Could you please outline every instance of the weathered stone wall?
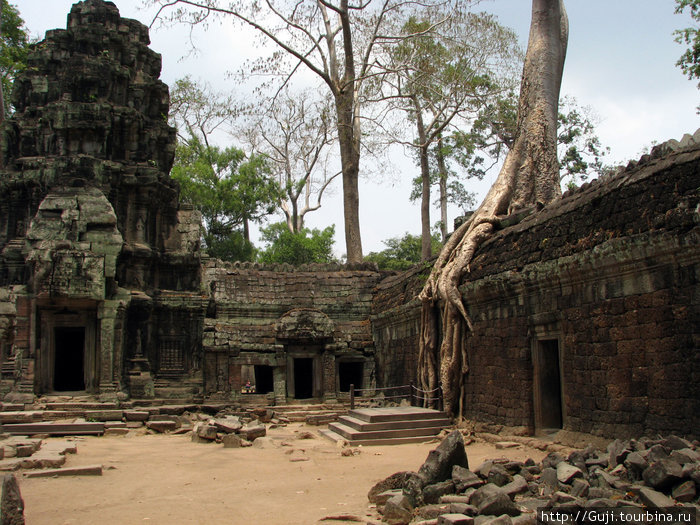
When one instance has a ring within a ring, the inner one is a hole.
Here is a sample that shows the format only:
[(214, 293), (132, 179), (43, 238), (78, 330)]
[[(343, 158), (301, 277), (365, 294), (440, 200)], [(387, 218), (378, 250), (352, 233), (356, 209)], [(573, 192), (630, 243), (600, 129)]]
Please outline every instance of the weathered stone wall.
[[(210, 301), (204, 325), (205, 376), (208, 380), (205, 390), (209, 393), (221, 390), (235, 392), (240, 390), (240, 364), (262, 364), (284, 368), (286, 348), (298, 351), (305, 347), (331, 352), (335, 358), (354, 357), (368, 361), (369, 382), (374, 381), (372, 368), (374, 348), (369, 318), (374, 288), (383, 275), (372, 265), (345, 266), (331, 265), (313, 265), (296, 268), (286, 265), (261, 265), (249, 263), (232, 264), (211, 260), (204, 265), (203, 286), (210, 294)], [(326, 360), (322, 367), (331, 366)]]
[[(536, 353), (540, 344), (555, 340), (559, 353), (564, 428), (609, 436), (632, 435), (647, 431), (691, 433), (700, 426), (700, 359), (698, 327), (700, 323), (700, 215), (698, 207), (700, 148), (688, 137), (682, 147), (674, 141), (613, 176), (583, 187), (517, 224), (500, 231), (480, 248), (473, 262), (470, 280), (460, 287), (475, 326), (467, 341), (469, 371), (466, 379), (465, 416), (489, 422), (535, 428), (538, 397)], [(412, 298), (419, 287), (414, 286), (415, 276), (409, 273), (389, 286), (381, 283), (375, 302), (373, 322), (377, 351), (378, 375), (389, 381), (404, 382), (411, 374), (384, 367), (396, 353), (400, 363), (417, 359), (417, 340), (408, 335), (417, 331), (419, 308)], [(402, 286), (412, 291), (402, 295)]]
[(429, 268), (417, 267), (387, 278), (377, 286), (372, 307), (372, 331), (376, 349), (376, 370), (378, 387), (387, 387), (407, 385), (416, 381), (417, 361), (421, 314), (421, 306), (417, 296), (421, 289), (430, 270)]

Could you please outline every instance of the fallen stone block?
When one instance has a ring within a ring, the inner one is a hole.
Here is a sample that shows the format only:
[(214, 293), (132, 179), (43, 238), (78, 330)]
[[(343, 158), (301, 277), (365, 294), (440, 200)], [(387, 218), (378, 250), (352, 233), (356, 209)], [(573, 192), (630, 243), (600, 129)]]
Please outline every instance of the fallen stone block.
[(464, 492), (467, 488), (476, 487), (483, 485), (484, 481), (478, 476), (465, 467), (458, 465), (454, 465), (451, 476), (455, 486), (456, 492), (459, 493)]
[(656, 489), (662, 490), (675, 484), (681, 480), (682, 474), (682, 467), (677, 462), (667, 459), (663, 459), (653, 463), (642, 472), (642, 477), (647, 484)]
[(505, 493), (512, 499), (518, 494), (528, 491), (528, 485), (527, 481), (522, 475), (517, 474), (513, 477), (513, 481), (502, 487)]
[(520, 515), (520, 511), (503, 489), (492, 484), (487, 484), (477, 490), (472, 496), (470, 502), (472, 505), (476, 506), (479, 514), (498, 516), (505, 514), (512, 516)]
[(569, 484), (575, 478), (583, 478), (583, 472), (579, 468), (572, 465), (566, 462), (562, 462), (557, 465), (556, 469), (557, 479), (559, 482)]
[(21, 496), (20, 490), (15, 476), (11, 474), (7, 474), (3, 477), (2, 490), (2, 495), (0, 501), (0, 514), (2, 521), (2, 525), (25, 525), (24, 514), (24, 502)]
[(408, 497), (402, 494), (393, 497), (388, 500), (383, 510), (384, 514), (383, 515), (384, 520), (391, 525), (406, 524), (410, 522), (412, 518), (412, 506)]
[(136, 421), (140, 422), (147, 421), (150, 415), (148, 411), (132, 410), (125, 410), (123, 413), (124, 417), (127, 422), (136, 422)]
[(241, 448), (242, 444), (242, 438), (235, 434), (227, 434), (223, 436), (222, 441), (224, 448)]
[(199, 423), (195, 425), (193, 431), (193, 435), (203, 440), (212, 441), (216, 440), (217, 436), (217, 429), (215, 426), (204, 423)]
[(455, 485), (452, 479), (428, 485), (423, 488), (423, 501), (427, 504), (433, 504), (439, 502), (441, 497), (447, 495), (455, 493)]
[(672, 499), (659, 492), (647, 487), (641, 487), (635, 491), (641, 502), (645, 505), (651, 508), (658, 508), (671, 507), (675, 504)]
[(695, 485), (695, 481), (689, 480), (679, 484), (672, 489), (671, 495), (676, 501), (685, 503), (690, 502), (694, 500), (697, 494)]
[(147, 428), (156, 432), (163, 433), (170, 432), (176, 430), (178, 426), (177, 422), (171, 420), (157, 421), (149, 421), (145, 423)]
[(33, 472), (28, 472), (23, 475), (28, 478), (43, 477), (66, 476), (101, 476), (103, 469), (102, 465), (88, 465), (90, 466), (67, 467), (65, 468), (49, 469)]
[(240, 429), (238, 432), (242, 437), (248, 441), (253, 441), (258, 438), (266, 435), (266, 427), (263, 425), (247, 425)]
[(243, 426), (239, 418), (235, 416), (228, 416), (224, 418), (219, 418), (211, 420), (209, 424), (212, 424), (218, 428), (222, 432), (228, 434), (234, 433), (239, 431)]
[(473, 525), (475, 518), (461, 514), (450, 513), (448, 514), (439, 515), (437, 523), (439, 525)]
[(413, 473), (409, 471), (403, 471), (392, 474), (392, 475), (377, 483), (368, 491), (368, 499), (370, 503), (376, 504), (378, 495), (386, 491), (394, 489), (403, 489), (405, 486), (407, 481)]
[(374, 497), (374, 501), (376, 504), (381, 506), (386, 504), (389, 499), (395, 496), (402, 495), (402, 489), (391, 489), (383, 492), (379, 494)]

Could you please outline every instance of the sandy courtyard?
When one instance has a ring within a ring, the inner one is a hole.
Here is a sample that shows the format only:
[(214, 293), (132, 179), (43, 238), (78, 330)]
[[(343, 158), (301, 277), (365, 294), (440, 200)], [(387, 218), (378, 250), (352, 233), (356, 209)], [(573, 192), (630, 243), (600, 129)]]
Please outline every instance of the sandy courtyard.
[[(254, 524), (307, 525), (321, 523), (348, 523), (335, 520), (321, 521), (323, 517), (350, 515), (363, 519), (372, 515), (366, 496), (373, 484), (397, 471), (418, 469), (436, 443), (362, 447), (359, 455), (344, 457), (337, 446), (324, 438), (299, 439), (300, 433), (318, 430), (300, 423), (269, 431), (270, 442), (266, 448), (224, 449), (222, 445), (193, 443), (188, 435), (146, 435), (134, 432), (122, 437), (78, 437), (78, 455), (69, 456), (66, 466), (102, 464), (105, 468), (102, 476), (39, 478), (18, 478), (24, 502), (27, 525), (99, 524), (103, 525), (160, 524)], [(488, 444), (477, 443), (467, 446), (470, 466), (477, 466), (483, 459), (507, 456), (514, 459), (541, 459), (543, 452), (522, 447), (505, 451)], [(291, 461), (301, 457), (309, 458), (304, 461)]]

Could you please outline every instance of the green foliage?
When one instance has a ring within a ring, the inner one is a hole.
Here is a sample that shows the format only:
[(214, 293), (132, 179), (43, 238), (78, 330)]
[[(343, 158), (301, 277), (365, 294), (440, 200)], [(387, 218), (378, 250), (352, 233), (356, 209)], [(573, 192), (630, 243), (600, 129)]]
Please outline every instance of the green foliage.
[(5, 107), (9, 109), (12, 84), (17, 74), (26, 67), (28, 48), (30, 43), (27, 31), (18, 10), (6, 0), (0, 0), (0, 77), (4, 99)]
[(211, 255), (229, 260), (252, 260), (254, 251), (247, 237), (247, 226), (249, 221), (258, 222), (274, 211), (281, 192), (277, 183), (269, 177), (264, 156), (246, 157), (242, 150), (231, 147), (206, 146), (196, 137), (191, 137), (188, 143), (180, 142), (176, 149), (176, 160), (170, 176), (180, 183), (182, 200), (195, 206), (203, 215), (205, 229), (204, 240)]
[[(559, 101), (558, 128), (558, 155), (560, 166), (560, 179), (566, 186), (571, 187), (597, 176), (607, 173), (610, 167), (604, 163), (604, 158), (609, 152), (609, 147), (603, 146), (596, 132), (597, 119), (590, 107), (580, 106), (574, 97), (566, 96)], [(517, 96), (511, 92), (508, 96), (486, 106), (482, 111), (470, 130), (457, 132), (450, 139), (455, 145), (459, 162), (471, 176), (481, 177), (503, 157), (514, 143), (517, 126)]]
[[(697, 26), (682, 29), (674, 32), (676, 42), (687, 45), (688, 49), (683, 54), (677, 62), (677, 64), (687, 76), (690, 79), (700, 79), (700, 30)], [(676, 0), (676, 6), (675, 13), (679, 14), (689, 7), (692, 19), (697, 22), (700, 20), (700, 0)]]
[(258, 260), (265, 263), (288, 263), (294, 265), (298, 265), (310, 263), (330, 263), (335, 261), (332, 251), (335, 229), (334, 225), (327, 227), (323, 230), (303, 228), (297, 233), (292, 233), (285, 223), (275, 223), (261, 229), (262, 239), (267, 243), (267, 247), (259, 253)]
[[(364, 261), (375, 262), (381, 270), (405, 270), (417, 264), (421, 261), (421, 236), (405, 233), (403, 237), (391, 238), (382, 242), (387, 248), (379, 252), (372, 252), (365, 256)], [(439, 253), (442, 247), (438, 234), (433, 234), (431, 240), (433, 253)]]

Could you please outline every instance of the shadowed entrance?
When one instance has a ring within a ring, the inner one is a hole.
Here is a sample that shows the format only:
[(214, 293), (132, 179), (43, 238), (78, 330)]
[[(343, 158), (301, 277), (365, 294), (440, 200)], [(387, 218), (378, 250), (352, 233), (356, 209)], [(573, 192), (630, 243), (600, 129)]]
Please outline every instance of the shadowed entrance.
[(54, 346), (55, 350), (54, 369), (54, 391), (78, 391), (85, 390), (85, 371), (84, 367), (85, 357), (85, 327), (55, 327), (54, 332)]

